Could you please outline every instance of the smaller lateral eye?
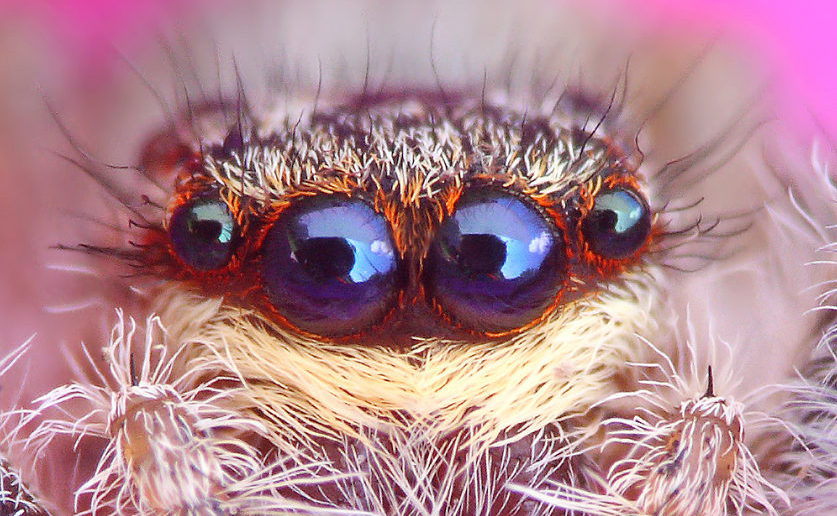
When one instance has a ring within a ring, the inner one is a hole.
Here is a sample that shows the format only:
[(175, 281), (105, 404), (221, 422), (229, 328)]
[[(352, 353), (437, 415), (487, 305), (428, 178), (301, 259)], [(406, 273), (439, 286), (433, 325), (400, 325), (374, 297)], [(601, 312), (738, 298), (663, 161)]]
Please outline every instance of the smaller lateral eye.
[(191, 200), (175, 209), (171, 217), (168, 229), (173, 249), (185, 264), (196, 269), (205, 271), (223, 268), (229, 261), (234, 251), (238, 235), (238, 228), (235, 220), (226, 203), (214, 198), (199, 198)]
[(622, 259), (631, 256), (645, 243), (651, 228), (651, 212), (646, 202), (638, 193), (626, 188), (616, 188), (609, 190), (603, 190), (595, 198), (593, 207), (582, 222), (581, 230), (585, 240), (593, 252), (605, 258), (614, 259)]

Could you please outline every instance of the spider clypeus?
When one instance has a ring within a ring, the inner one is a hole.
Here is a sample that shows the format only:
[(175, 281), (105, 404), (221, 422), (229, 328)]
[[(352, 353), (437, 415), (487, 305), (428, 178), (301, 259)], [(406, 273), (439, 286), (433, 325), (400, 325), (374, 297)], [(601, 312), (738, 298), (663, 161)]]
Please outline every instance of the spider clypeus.
[[(822, 244), (829, 210), (815, 206), (806, 212), (761, 182), (780, 184), (752, 147), (761, 116), (750, 103), (692, 152), (667, 155), (669, 135), (697, 128), (674, 109), (696, 98), (676, 99), (693, 72), (635, 94), (625, 60), (608, 81), (559, 81), (556, 63), (501, 64), (478, 75), (447, 77), (433, 49), (429, 73), (421, 80), (392, 69), (375, 85), (368, 58), (362, 80), (325, 82), (320, 61), (317, 79), (251, 101), (248, 76), (234, 63), (233, 88), (190, 87), (179, 70), (184, 98), (162, 123), (148, 136), (135, 166), (112, 166), (93, 156), (56, 115), (74, 151), (66, 158), (101, 184), (131, 220), (120, 246), (91, 242), (60, 247), (120, 269), (111, 279), (132, 314), (118, 310), (110, 338), (72, 352), (79, 377), (6, 414), (8, 461), (2, 462), (4, 515), (68, 511), (54, 476), (33, 489), (24, 486), (14, 465), (25, 451), (57, 448), (69, 436), (79, 459), (73, 475), (74, 512), (164, 514), (803, 514), (833, 510), (833, 382), (829, 332), (815, 351), (820, 322), (802, 318), (804, 295), (786, 293), (786, 278), (816, 283), (829, 275), (801, 267)], [(745, 359), (755, 348), (789, 357), (760, 376)], [(714, 336), (719, 327), (741, 329), (741, 343), (729, 346)], [(758, 340), (794, 321), (773, 348)], [(756, 308), (756, 300), (778, 294), (788, 297), (771, 308)], [(10, 371), (26, 349), (10, 353), (2, 366)], [(433, 31), (444, 31), (444, 18), (435, 18)]]

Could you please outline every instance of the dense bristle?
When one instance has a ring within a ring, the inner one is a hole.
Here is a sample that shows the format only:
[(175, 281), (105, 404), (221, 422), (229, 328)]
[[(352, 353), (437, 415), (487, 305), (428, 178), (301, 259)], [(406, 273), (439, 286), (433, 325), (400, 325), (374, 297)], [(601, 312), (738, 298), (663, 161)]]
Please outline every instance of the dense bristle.
[[(49, 414), (58, 409), (70, 418), (47, 418), (30, 437), (30, 443), (41, 445), (62, 434), (103, 440), (107, 443), (95, 473), (77, 492), (77, 502), (90, 499), (90, 507), (81, 512), (95, 514), (103, 510), (137, 511), (143, 514), (234, 514), (257, 513), (264, 507), (306, 510), (306, 504), (284, 500), (277, 492), (299, 482), (327, 481), (329, 476), (312, 477), (313, 470), (294, 464), (295, 457), (281, 456), (269, 463), (250, 442), (267, 431), (263, 424), (236, 409), (235, 398), (242, 393), (236, 378), (218, 375), (220, 368), (209, 360), (185, 361), (183, 347), (172, 353), (165, 345), (165, 334), (156, 316), (147, 320), (143, 338), (135, 339), (137, 324), (120, 313), (108, 346), (104, 350), (109, 369), (101, 384), (76, 383), (55, 389), (39, 400), (38, 413)], [(71, 409), (73, 400), (81, 401), (85, 407), (81, 414)]]
[[(697, 386), (696, 367), (702, 360), (693, 344), (681, 345), (676, 362), (649, 344), (660, 363), (636, 364), (644, 374), (638, 391), (614, 394), (599, 405), (618, 412), (628, 409), (629, 417), (612, 417), (601, 424), (608, 430), (601, 447), (601, 458), (616, 457), (606, 474), (596, 481), (597, 489), (586, 491), (570, 485), (554, 484), (541, 493), (522, 487), (517, 489), (558, 508), (602, 515), (628, 514), (632, 515), (665, 514), (675, 516), (766, 514), (776, 515), (789, 506), (788, 496), (764, 477), (745, 437), (745, 430), (757, 436), (777, 435), (775, 427), (765, 428), (765, 418), (746, 410), (744, 404), (722, 391), (735, 388), (730, 381), (732, 349), (710, 341), (707, 346), (724, 352), (720, 358), (713, 351), (708, 358), (725, 364), (717, 384), (710, 368), (702, 390)], [(778, 434), (780, 438), (789, 441), (789, 436)]]
[[(8, 514), (14, 516), (44, 516), (49, 514), (39, 496), (28, 486), (10, 460), (10, 452), (17, 449), (25, 439), (25, 431), (33, 414), (27, 410), (19, 409), (0, 414), (0, 514)], [(23, 356), (28, 352), (30, 343), (27, 341), (0, 359), (0, 377), (6, 374), (11, 368), (15, 367)]]

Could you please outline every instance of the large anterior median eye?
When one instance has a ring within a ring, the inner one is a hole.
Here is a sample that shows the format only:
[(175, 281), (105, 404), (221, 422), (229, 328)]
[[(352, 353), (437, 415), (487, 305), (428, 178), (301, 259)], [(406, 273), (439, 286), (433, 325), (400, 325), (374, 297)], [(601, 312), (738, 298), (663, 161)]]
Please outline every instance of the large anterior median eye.
[(279, 312), (300, 329), (322, 335), (337, 335), (357, 332), (379, 320), (390, 308), (397, 294), (400, 272), (390, 228), (386, 219), (361, 200), (331, 196), (322, 196), (303, 200), (283, 211), (268, 232), (264, 240), (261, 267), (263, 286), (270, 301)]
[(428, 256), (425, 280), (429, 295), (439, 304), (445, 313), (471, 329), (488, 332), (501, 332), (519, 328), (536, 319), (554, 302), (565, 280), (567, 261), (563, 239), (560, 233), (536, 207), (512, 194), (490, 188), (466, 191), (458, 201), (455, 211), (441, 226)]
[(632, 255), (645, 243), (651, 228), (651, 213), (646, 203), (640, 195), (629, 189), (617, 188), (599, 192), (594, 201), (593, 207), (582, 222), (581, 229), (585, 240), (593, 252), (606, 258), (615, 259), (627, 258)]
[(168, 229), (173, 249), (184, 263), (196, 269), (205, 271), (223, 268), (229, 261), (235, 248), (238, 230), (236, 222), (227, 205), (217, 198), (195, 198), (176, 208), (172, 214)]

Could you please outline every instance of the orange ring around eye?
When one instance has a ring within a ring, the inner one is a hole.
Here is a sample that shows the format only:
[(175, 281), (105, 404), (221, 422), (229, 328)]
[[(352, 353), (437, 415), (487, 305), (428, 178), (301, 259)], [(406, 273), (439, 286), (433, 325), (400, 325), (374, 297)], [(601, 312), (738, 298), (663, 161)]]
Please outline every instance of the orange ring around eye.
[[(578, 243), (580, 257), (603, 277), (615, 274), (638, 261), (647, 250), (655, 237), (656, 233), (653, 217), (648, 204), (641, 192), (637, 178), (631, 174), (623, 173), (608, 176), (583, 186), (580, 190), (582, 212), (574, 230)], [(644, 212), (641, 216), (647, 221), (647, 231), (643, 230), (644, 234), (640, 244), (632, 247), (624, 256), (617, 256), (609, 257), (594, 250), (594, 246), (583, 229), (583, 225), (595, 208), (596, 199), (602, 195), (625, 190), (638, 203)]]

